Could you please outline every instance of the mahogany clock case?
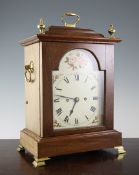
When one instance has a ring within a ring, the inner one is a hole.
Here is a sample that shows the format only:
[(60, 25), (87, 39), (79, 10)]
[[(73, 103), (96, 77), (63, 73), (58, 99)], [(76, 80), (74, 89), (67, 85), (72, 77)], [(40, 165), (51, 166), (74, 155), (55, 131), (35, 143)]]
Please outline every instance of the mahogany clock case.
[[(113, 129), (114, 93), (114, 44), (121, 41), (120, 39), (116, 38), (106, 38), (101, 34), (99, 34), (92, 30), (66, 27), (61, 27), (51, 26), (45, 34), (39, 34), (23, 41), (20, 43), (25, 47), (39, 43), (39, 49), (40, 57), (39, 59), (41, 63), (39, 69), (40, 79), (42, 76), (42, 83), (38, 86), (43, 89), (41, 94), (42, 98), (41, 108), (42, 116), (40, 116), (40, 127), (41, 131), (39, 135), (28, 128), (24, 129), (21, 133), (20, 144), (23, 146), (37, 158), (48, 157), (59, 155), (100, 149), (109, 148), (122, 145), (122, 137), (121, 133)], [(87, 50), (93, 54), (98, 64), (99, 71), (104, 71), (104, 109), (103, 124), (102, 126), (92, 127), (53, 130), (53, 109), (52, 86), (52, 70), (58, 70), (59, 64), (62, 57), (65, 53), (74, 49), (83, 49)]]

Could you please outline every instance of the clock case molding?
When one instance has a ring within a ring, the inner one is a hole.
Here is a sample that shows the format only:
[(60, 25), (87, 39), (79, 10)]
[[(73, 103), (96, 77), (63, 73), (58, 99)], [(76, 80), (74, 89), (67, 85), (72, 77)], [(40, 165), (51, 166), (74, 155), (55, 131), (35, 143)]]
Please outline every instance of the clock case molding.
[[(122, 134), (113, 128), (114, 96), (114, 44), (120, 42), (122, 39), (114, 38), (107, 38), (102, 35), (97, 33), (94, 30), (75, 28), (56, 26), (52, 26), (47, 29), (46, 34), (38, 34), (34, 36), (24, 40), (20, 43), (24, 46), (25, 60), (25, 64), (29, 64), (31, 60), (34, 62), (35, 76), (35, 80), (32, 84), (25, 81), (25, 89), (26, 111), (26, 128), (21, 131), (20, 138), (20, 144), (33, 155), (37, 159), (45, 157), (50, 157), (67, 154), (88, 151), (102, 149), (107, 148), (111, 148), (122, 145)], [(103, 126), (84, 128), (71, 129), (61, 130), (53, 130), (53, 118), (52, 79), (52, 70), (58, 70), (59, 64), (61, 59), (64, 54), (73, 49), (85, 49), (93, 54), (98, 64), (99, 70), (105, 72), (104, 91), (104, 117)]]

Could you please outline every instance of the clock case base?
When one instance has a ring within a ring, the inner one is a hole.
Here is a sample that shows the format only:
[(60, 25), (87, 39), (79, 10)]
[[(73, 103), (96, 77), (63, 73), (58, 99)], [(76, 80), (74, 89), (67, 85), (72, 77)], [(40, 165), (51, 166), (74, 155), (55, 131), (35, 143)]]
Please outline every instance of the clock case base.
[(122, 134), (119, 132), (115, 130), (109, 130), (98, 132), (93, 132), (81, 134), (77, 134), (66, 136), (60, 136), (54, 137), (42, 138), (27, 129), (25, 129), (21, 131), (20, 138), (20, 145), (22, 146), (33, 155), (35, 159), (38, 159), (46, 157), (52, 157), (62, 155), (70, 154), (74, 153), (90, 151), (108, 148), (112, 148), (123, 145), (122, 144)]

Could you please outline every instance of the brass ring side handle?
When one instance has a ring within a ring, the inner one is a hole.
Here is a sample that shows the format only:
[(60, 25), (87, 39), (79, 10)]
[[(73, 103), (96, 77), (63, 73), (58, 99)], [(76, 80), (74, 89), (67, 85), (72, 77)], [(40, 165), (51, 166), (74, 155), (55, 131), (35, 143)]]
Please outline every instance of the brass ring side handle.
[(27, 82), (29, 82), (33, 83), (35, 81), (34, 70), (35, 72), (34, 68), (34, 64), (33, 61), (32, 62), (31, 60), (29, 65), (25, 65), (25, 78)]
[[(64, 24), (66, 27), (76, 27), (76, 25), (80, 20), (80, 16), (75, 13), (67, 12), (61, 17), (61, 20)], [(76, 17), (76, 21), (73, 23), (67, 23), (65, 19), (66, 16), (71, 17)]]

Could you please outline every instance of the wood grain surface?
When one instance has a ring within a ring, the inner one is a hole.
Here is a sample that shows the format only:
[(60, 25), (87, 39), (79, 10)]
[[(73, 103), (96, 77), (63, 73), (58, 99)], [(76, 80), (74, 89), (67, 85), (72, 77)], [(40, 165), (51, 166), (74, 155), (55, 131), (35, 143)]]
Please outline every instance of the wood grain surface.
[(35, 156), (36, 158), (51, 157), (59, 155), (64, 155), (74, 153), (84, 152), (86, 151), (97, 150), (105, 148), (112, 148), (115, 146), (121, 146), (122, 144), (121, 133), (117, 131), (113, 130), (94, 132), (90, 133), (78, 134), (71, 135), (61, 136), (42, 138), (30, 131), (26, 129), (24, 129), (21, 133), (20, 140), (20, 144), (27, 150)]
[(34, 68), (35, 72), (33, 74), (34, 78), (35, 76), (35, 80), (33, 83), (25, 81), (25, 120), (26, 128), (39, 135), (40, 137), (41, 135), (41, 116), (40, 99), (40, 64), (41, 58), (39, 52), (40, 54), (40, 44), (38, 43), (36, 43), (25, 47), (24, 49), (25, 65), (29, 65), (32, 60), (34, 64)]

